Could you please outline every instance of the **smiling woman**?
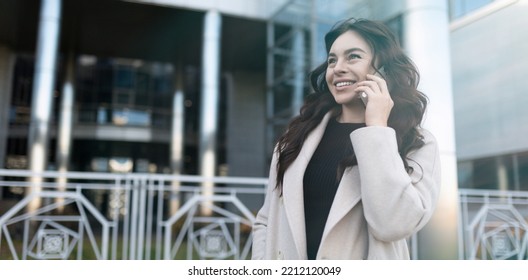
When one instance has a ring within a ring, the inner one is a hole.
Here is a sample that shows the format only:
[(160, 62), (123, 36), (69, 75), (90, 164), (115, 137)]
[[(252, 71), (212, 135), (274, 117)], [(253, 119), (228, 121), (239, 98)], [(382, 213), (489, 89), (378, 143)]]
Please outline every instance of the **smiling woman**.
[[(425, 95), (417, 90), (419, 75), (413, 63), (403, 52), (394, 36), (385, 25), (376, 21), (349, 19), (335, 25), (325, 36), (328, 59), (310, 73), (310, 78), (314, 93), (308, 96), (298, 116), (291, 121), (286, 131), (279, 139), (274, 152), (270, 172), (270, 181), (265, 202), (258, 214), (254, 226), (253, 259), (410, 259), (406, 239), (422, 228), (429, 220), (435, 210), (440, 184), (440, 169), (438, 150), (435, 138), (426, 130), (420, 127), (427, 103)], [(361, 101), (360, 94), (368, 96), (368, 104)]]

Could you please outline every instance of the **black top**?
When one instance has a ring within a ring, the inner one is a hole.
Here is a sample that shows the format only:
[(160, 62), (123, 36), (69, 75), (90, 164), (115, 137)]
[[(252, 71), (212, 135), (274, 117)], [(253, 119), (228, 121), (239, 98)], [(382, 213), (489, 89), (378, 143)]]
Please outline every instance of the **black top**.
[(304, 186), (304, 201), (307, 247), (308, 259), (315, 259), (321, 240), (327, 218), (335, 195), (340, 181), (337, 177), (337, 171), (339, 163), (345, 158), (353, 154), (353, 150), (350, 138), (350, 133), (356, 129), (365, 126), (365, 124), (349, 123), (339, 123), (332, 117), (327, 126), (324, 134), (305, 171), (303, 182)]

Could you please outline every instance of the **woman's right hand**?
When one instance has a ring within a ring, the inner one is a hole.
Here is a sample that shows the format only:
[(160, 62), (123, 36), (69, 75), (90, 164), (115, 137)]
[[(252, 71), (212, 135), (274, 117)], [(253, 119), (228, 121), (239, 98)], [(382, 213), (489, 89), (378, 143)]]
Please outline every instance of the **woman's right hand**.
[(358, 95), (363, 92), (367, 94), (368, 98), (365, 111), (365, 120), (366, 126), (387, 126), (389, 116), (394, 104), (389, 92), (386, 81), (382, 78), (376, 75), (367, 74), (367, 80), (361, 81), (355, 89)]

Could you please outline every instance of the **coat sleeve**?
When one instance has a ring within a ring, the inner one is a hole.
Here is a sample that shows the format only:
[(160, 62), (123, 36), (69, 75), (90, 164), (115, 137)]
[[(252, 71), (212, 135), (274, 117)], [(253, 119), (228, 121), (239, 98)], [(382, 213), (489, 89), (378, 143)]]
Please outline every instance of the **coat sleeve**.
[(263, 206), (261, 208), (258, 212), (252, 229), (253, 238), (252, 253), (252, 260), (261, 260), (265, 258), (268, 224), (268, 218), (270, 210), (270, 203), (272, 195), (276, 195), (274, 191), (276, 183), (276, 173), (277, 157), (276, 152), (274, 152), (270, 168), (269, 176), (269, 180), (265, 197)]
[(383, 241), (393, 241), (406, 238), (417, 232), (430, 220), (437, 203), (440, 186), (440, 165), (438, 148), (436, 141), (432, 134), (426, 130), (421, 130), (425, 144), (420, 148), (410, 152), (407, 156), (409, 166), (414, 169), (410, 174), (405, 170), (403, 162), (398, 152), (396, 136), (394, 129), (387, 127), (377, 127), (373, 126), (356, 130), (351, 135), (351, 140), (358, 162), (361, 184), (361, 191), (364, 214), (370, 231), (376, 239)]

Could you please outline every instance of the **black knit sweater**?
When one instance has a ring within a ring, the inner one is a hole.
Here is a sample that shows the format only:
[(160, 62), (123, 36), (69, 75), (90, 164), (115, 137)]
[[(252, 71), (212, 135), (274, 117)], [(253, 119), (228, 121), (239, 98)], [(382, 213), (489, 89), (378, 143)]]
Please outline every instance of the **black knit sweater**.
[(303, 182), (304, 184), (304, 202), (307, 245), (308, 259), (315, 259), (318, 251), (327, 218), (335, 195), (340, 181), (337, 177), (337, 171), (339, 163), (345, 158), (353, 154), (353, 149), (350, 140), (350, 133), (356, 129), (365, 126), (364, 124), (350, 123), (339, 123), (332, 117), (327, 126), (324, 134), (305, 171)]

